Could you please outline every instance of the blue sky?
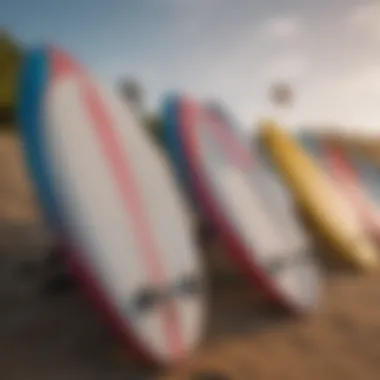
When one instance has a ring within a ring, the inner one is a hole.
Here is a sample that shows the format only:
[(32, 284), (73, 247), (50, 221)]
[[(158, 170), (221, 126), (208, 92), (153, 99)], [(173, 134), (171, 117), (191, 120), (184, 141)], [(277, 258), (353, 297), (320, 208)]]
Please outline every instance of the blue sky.
[(373, 132), (380, 123), (380, 4), (377, 0), (360, 1), (348, 0), (321, 1), (301, 0), (278, 1), (231, 0), (26, 0), (0, 0), (0, 27), (4, 27), (29, 46), (45, 42), (53, 42), (69, 51), (103, 80), (112, 84), (122, 75), (133, 75), (145, 84), (149, 107), (156, 108), (162, 95), (171, 90), (183, 90), (201, 98), (221, 98), (244, 124), (248, 125), (258, 118), (273, 112), (267, 98), (268, 87), (278, 79), (292, 82), (296, 94), (294, 107), (282, 116), (293, 126), (312, 126), (321, 122), (346, 125), (352, 129), (362, 127)]

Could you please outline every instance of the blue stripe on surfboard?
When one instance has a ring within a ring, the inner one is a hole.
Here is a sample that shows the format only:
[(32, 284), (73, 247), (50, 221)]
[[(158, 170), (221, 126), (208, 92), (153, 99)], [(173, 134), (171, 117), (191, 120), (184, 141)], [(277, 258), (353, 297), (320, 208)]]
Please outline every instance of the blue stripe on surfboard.
[(175, 174), (182, 187), (188, 196), (192, 199), (191, 184), (189, 176), (189, 169), (184, 150), (180, 134), (180, 120), (179, 116), (180, 108), (180, 97), (178, 96), (172, 95), (165, 100), (162, 110), (163, 122), (163, 137), (164, 145), (169, 157), (175, 172)]
[(318, 144), (315, 140), (315, 138), (308, 135), (302, 134), (297, 135), (297, 140), (304, 149), (308, 152), (314, 156), (318, 156), (320, 154), (320, 150)]
[(348, 155), (352, 164), (357, 171), (362, 182), (367, 191), (371, 198), (374, 202), (379, 203), (380, 201), (380, 172), (375, 165), (371, 164), (361, 153), (347, 152)]
[(58, 225), (57, 202), (51, 179), (49, 175), (48, 164), (42, 130), (43, 126), (43, 102), (50, 74), (48, 50), (44, 48), (31, 50), (27, 53), (23, 62), (21, 70), (18, 106), (18, 116), (21, 135), (28, 166), (30, 172), (34, 181), (38, 199), (43, 207), (45, 215), (49, 223), (52, 223), (56, 228)]
[(296, 138), (299, 143), (304, 150), (315, 160), (316, 160), (317, 164), (323, 166), (325, 165), (323, 159), (323, 154), (320, 141), (318, 143), (318, 139), (314, 137), (307, 134), (302, 134), (301, 132)]

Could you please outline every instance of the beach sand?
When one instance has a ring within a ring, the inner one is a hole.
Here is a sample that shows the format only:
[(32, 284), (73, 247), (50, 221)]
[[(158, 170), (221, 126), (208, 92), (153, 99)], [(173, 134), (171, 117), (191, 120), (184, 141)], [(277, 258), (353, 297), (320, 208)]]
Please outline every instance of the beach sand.
[(380, 287), (379, 274), (361, 275), (340, 271), (327, 273), (320, 306), (312, 315), (301, 318), (290, 318), (261, 299), (249, 283), (242, 278), (216, 242), (203, 252), (211, 279), (209, 325), (204, 342), (188, 360), (167, 370), (160, 371), (142, 368), (120, 346), (77, 288), (60, 292), (59, 285), (53, 286), (51, 280), (54, 271), (46, 266), (46, 258), (54, 242), (42, 220), (23, 162), (18, 139), (11, 135), (0, 136), (0, 373), (3, 379), (22, 380), (28, 378), (44, 380), (95, 379), (132, 379), (173, 379), (300, 380), (335, 380), (380, 379)]

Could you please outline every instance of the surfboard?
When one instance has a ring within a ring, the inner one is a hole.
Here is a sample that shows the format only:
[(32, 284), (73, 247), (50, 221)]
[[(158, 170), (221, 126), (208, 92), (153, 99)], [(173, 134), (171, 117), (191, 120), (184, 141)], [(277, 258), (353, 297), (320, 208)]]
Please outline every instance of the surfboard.
[(377, 255), (376, 248), (371, 239), (369, 239), (357, 215), (351, 207), (346, 198), (342, 197), (338, 187), (313, 161), (295, 140), (274, 122), (264, 120), (261, 124), (261, 138), (274, 160), (278, 169), (298, 202), (320, 235), (326, 239), (340, 256), (340, 257), (358, 268), (365, 270), (372, 268), (377, 262)]
[[(189, 171), (190, 171), (180, 134), (178, 126), (180, 122), (179, 118), (180, 108), (179, 104), (181, 97), (178, 95), (171, 94), (165, 98), (161, 109), (162, 123), (162, 132), (164, 147), (168, 155), (179, 183), (182, 188), (191, 202), (192, 207), (198, 207), (197, 201), (193, 197), (189, 175)], [(213, 101), (209, 101), (204, 104), (204, 106), (207, 110), (216, 117), (222, 118), (226, 121), (225, 125), (232, 129), (232, 133), (239, 134), (239, 138), (243, 140), (242, 131), (236, 128), (236, 123), (231, 114), (227, 112), (224, 106), (219, 102)]]
[[(308, 153), (312, 156), (312, 158), (316, 160), (318, 165), (322, 165), (324, 164), (322, 160), (322, 153), (316, 137), (312, 134), (301, 131), (301, 132), (294, 136), (301, 145), (306, 151)], [(325, 169), (325, 167), (322, 168)]]
[(186, 96), (179, 96), (176, 101), (177, 127), (182, 149), (187, 162), (187, 172), (193, 196), (216, 231), (220, 240), (226, 247), (231, 258), (236, 261), (251, 280), (262, 289), (264, 293), (276, 302), (292, 311), (301, 313), (309, 311), (316, 306), (319, 293), (319, 272), (309, 240), (295, 217), (294, 210), (289, 206), (288, 199), (284, 200), (284, 193), (281, 198), (273, 187), (273, 180), (262, 163), (259, 156), (252, 153), (248, 139), (240, 139), (233, 126), (228, 125), (228, 121)]
[(357, 149), (346, 146), (341, 146), (345, 151), (350, 161), (355, 168), (359, 174), (363, 184), (372, 200), (377, 206), (380, 205), (380, 170), (374, 163), (370, 157), (365, 155), (365, 154)]
[(355, 174), (355, 178), (361, 197), (365, 206), (368, 211), (368, 222), (370, 231), (377, 243), (380, 243), (380, 172), (373, 163), (370, 158), (357, 149), (343, 142), (335, 146), (339, 153), (350, 166)]
[(226, 104), (220, 101), (214, 100), (209, 100), (204, 105), (207, 110), (217, 117), (225, 122), (226, 127), (230, 128), (232, 134), (236, 135), (239, 140), (244, 141), (245, 144), (249, 144), (252, 140), (252, 136), (243, 129), (238, 121), (234, 116), (229, 110)]
[(179, 96), (175, 95), (166, 96), (161, 109), (162, 121), (162, 128), (163, 144), (174, 170), (177, 179), (184, 192), (195, 207), (198, 206), (192, 197), (190, 189), (190, 184), (188, 164), (185, 156), (183, 153), (184, 149), (180, 138), (179, 131), (177, 127), (179, 122)]
[(162, 365), (182, 359), (197, 345), (201, 337), (205, 317), (204, 280), (202, 266), (197, 254), (183, 197), (176, 186), (164, 157), (148, 138), (128, 107), (114, 91), (104, 88), (78, 63), (67, 54), (52, 46), (28, 51), (22, 70), (19, 106), (20, 125), (26, 156), (39, 198), (51, 225), (64, 246), (66, 259), (91, 298), (124, 343), (143, 359)]
[(372, 202), (365, 188), (364, 188), (357, 171), (352, 165), (344, 150), (339, 147), (336, 142), (328, 141), (321, 139), (315, 138), (313, 142), (309, 141), (304, 145), (314, 157), (332, 178), (350, 203), (352, 207), (357, 214), (367, 230), (374, 239), (378, 240), (380, 235), (380, 215), (376, 208), (376, 204)]

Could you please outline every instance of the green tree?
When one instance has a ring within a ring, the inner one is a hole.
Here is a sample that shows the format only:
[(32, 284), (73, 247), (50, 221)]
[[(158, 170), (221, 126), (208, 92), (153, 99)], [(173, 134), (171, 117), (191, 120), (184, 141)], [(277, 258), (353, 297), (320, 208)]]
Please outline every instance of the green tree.
[(162, 140), (162, 121), (160, 117), (156, 114), (152, 114), (150, 115), (146, 115), (144, 122), (145, 127), (150, 135), (154, 140), (157, 144), (162, 145), (163, 141)]
[(293, 90), (290, 84), (285, 82), (276, 82), (270, 87), (269, 92), (270, 99), (275, 106), (278, 107), (288, 107), (292, 105), (293, 101)]
[(125, 100), (129, 105), (141, 121), (144, 127), (153, 140), (160, 145), (162, 141), (161, 134), (161, 121), (157, 114), (151, 114), (147, 112), (145, 104), (145, 92), (141, 83), (135, 79), (131, 78), (124, 78), (120, 80), (118, 87), (121, 94)]
[(139, 117), (144, 116), (145, 112), (145, 101), (144, 92), (142, 84), (138, 81), (132, 78), (123, 78), (119, 84), (119, 91), (127, 103), (131, 106), (133, 110)]
[(23, 49), (20, 43), (17, 41), (9, 34), (5, 31), (0, 31), (0, 108), (0, 130), (10, 126), (14, 127), (14, 112), (18, 86), (17, 81), (23, 54)]

